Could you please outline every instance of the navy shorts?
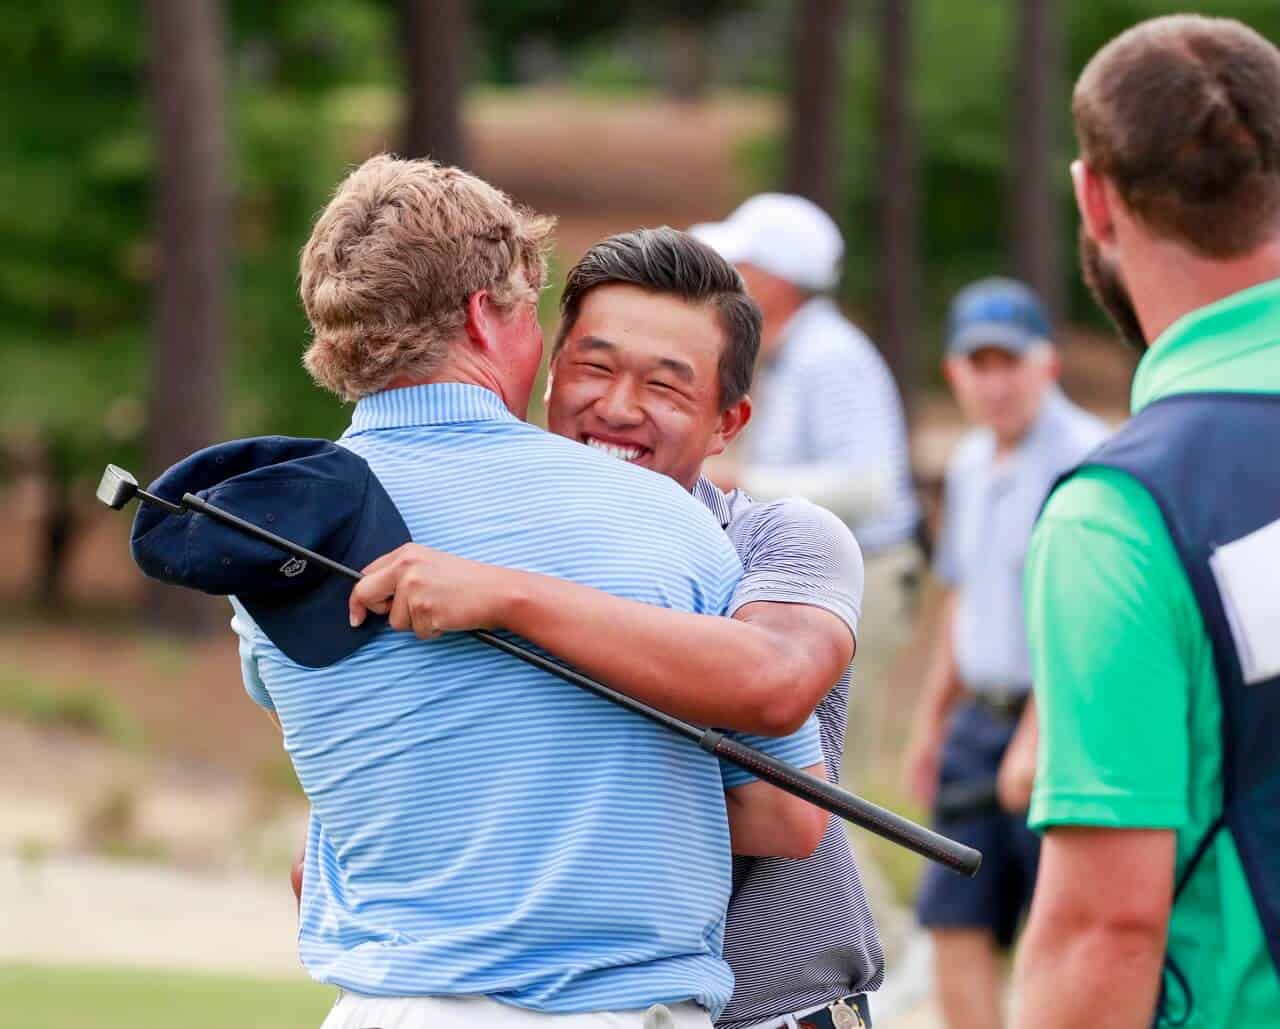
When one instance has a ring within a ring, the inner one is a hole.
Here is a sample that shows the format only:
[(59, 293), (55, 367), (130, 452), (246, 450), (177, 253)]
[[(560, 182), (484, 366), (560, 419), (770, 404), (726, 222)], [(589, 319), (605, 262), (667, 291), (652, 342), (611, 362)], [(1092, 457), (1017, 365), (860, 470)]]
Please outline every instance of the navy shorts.
[[(971, 879), (936, 865), (928, 866), (917, 903), (917, 916), (922, 925), (932, 928), (972, 928), (992, 930), (1001, 946), (1009, 947), (1033, 893), (1039, 853), (1039, 837), (1027, 827), (1025, 813), (1014, 815), (993, 807), (950, 818), (935, 818), (936, 830), (982, 851), (983, 861), (977, 876)], [(941, 760), (940, 788), (958, 784), (975, 787), (994, 781), (1002, 758), (1016, 729), (1016, 721), (991, 712), (971, 702), (960, 707), (951, 718)]]

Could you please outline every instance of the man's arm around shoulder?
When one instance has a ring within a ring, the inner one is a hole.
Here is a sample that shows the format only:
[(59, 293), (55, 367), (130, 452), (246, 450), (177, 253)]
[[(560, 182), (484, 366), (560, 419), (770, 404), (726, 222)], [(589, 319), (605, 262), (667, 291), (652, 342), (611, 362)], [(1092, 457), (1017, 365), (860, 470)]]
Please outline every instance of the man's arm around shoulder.
[(412, 630), (426, 640), (448, 631), (478, 628), (502, 628), (527, 638), (587, 673), (643, 701), (686, 720), (767, 735), (782, 735), (797, 729), (842, 673), (853, 655), (853, 635), (841, 620), (825, 610), (781, 604), (748, 604), (733, 619), (671, 610), (622, 598), (565, 580), (486, 565), (409, 544), (371, 564), (351, 595), (352, 624), (360, 624), (369, 610), (389, 614), (392, 628)]
[[(766, 674), (774, 676), (767, 692), (773, 699), (775, 724), (786, 725), (807, 719), (806, 727), (816, 728), (815, 708), (847, 669), (856, 648), (856, 631), (861, 608), (864, 574), (860, 549), (848, 528), (830, 512), (804, 500), (790, 499), (752, 508), (742, 529), (751, 537), (743, 578), (735, 592), (733, 618), (771, 637), (777, 658)], [(773, 787), (757, 782), (728, 789), (727, 796), (733, 852), (740, 855), (809, 856), (821, 840), (830, 820), (826, 812)], [(826, 778), (825, 764), (816, 762), (806, 769), (812, 776)]]
[[(799, 859), (807, 857), (816, 849), (827, 829), (830, 817), (827, 811), (763, 781), (755, 781), (726, 790), (726, 800), (732, 853), (742, 856), (770, 856)], [(825, 766), (820, 762), (805, 769), (810, 775), (826, 779)]]

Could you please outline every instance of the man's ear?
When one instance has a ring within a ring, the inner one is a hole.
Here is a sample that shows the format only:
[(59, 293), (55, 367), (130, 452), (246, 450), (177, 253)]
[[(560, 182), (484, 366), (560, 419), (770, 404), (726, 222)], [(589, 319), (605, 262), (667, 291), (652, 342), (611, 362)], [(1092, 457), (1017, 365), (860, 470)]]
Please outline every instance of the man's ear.
[(493, 348), (500, 322), (501, 312), (494, 303), (486, 290), (478, 290), (470, 295), (467, 301), (465, 331), (469, 342), (478, 349), (487, 350)]
[(705, 457), (710, 457), (720, 454), (738, 436), (748, 423), (752, 414), (752, 404), (749, 396), (744, 395), (740, 400), (721, 412), (716, 430), (710, 441)]
[(1114, 241), (1115, 228), (1109, 193), (1104, 178), (1082, 160), (1078, 159), (1071, 163), (1070, 169), (1076, 203), (1086, 232), (1101, 247)]

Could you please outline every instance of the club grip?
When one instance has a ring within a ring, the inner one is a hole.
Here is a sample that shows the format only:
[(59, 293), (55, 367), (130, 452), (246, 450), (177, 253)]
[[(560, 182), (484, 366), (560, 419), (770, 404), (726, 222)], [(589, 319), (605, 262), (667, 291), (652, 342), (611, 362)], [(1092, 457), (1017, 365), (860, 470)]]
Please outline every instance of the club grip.
[(732, 737), (710, 730), (699, 745), (770, 783), (891, 841), (969, 877), (976, 875), (982, 859), (980, 852), (876, 805), (838, 786), (803, 772)]

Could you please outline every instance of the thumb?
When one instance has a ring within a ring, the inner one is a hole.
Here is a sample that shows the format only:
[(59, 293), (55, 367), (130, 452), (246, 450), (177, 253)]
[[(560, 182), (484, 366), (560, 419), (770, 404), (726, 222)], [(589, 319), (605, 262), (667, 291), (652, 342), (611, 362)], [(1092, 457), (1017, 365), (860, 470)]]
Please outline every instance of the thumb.
[(352, 627), (358, 627), (363, 624), (369, 611), (384, 615), (389, 609), (389, 601), (395, 594), (396, 576), (394, 567), (386, 567), (380, 571), (365, 575), (354, 587), (349, 598), (349, 620)]

